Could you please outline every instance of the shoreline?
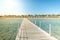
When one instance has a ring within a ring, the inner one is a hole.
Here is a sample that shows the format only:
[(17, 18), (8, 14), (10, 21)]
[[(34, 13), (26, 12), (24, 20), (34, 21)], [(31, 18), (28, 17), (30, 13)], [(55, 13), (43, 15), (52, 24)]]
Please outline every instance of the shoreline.
[(60, 19), (60, 18), (27, 18), (30, 19)]
[[(51, 17), (53, 18), (49, 18), (45, 17), (47, 18), (26, 18), (29, 19), (60, 19), (60, 18), (55, 18)], [(1, 19), (25, 19), (23, 18), (12, 18), (14, 17), (10, 18), (6, 17), (8, 18), (0, 18)]]

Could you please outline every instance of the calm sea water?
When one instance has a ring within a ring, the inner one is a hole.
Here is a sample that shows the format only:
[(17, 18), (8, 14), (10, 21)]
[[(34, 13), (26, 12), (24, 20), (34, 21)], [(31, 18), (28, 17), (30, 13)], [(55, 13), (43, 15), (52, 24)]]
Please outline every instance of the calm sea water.
[(15, 40), (16, 36), (18, 32), (18, 30), (22, 22), (22, 19), (0, 19), (0, 40)]
[(39, 27), (41, 28), (48, 33), (49, 33), (50, 27), (51, 29), (51, 35), (58, 39), (59, 40), (60, 40), (60, 19), (28, 19)]

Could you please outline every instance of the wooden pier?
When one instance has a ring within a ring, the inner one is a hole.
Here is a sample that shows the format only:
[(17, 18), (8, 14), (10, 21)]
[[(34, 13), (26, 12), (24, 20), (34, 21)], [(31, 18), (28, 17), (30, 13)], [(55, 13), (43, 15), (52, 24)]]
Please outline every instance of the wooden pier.
[(22, 23), (17, 34), (16, 39), (17, 40), (57, 40), (57, 39), (50, 35), (46, 32), (34, 24), (28, 20), (29, 19), (24, 18)]

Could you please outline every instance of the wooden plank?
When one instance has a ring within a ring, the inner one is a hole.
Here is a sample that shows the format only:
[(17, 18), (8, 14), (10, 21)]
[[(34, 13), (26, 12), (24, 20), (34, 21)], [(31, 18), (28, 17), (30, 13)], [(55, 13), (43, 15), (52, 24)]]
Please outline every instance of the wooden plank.
[(16, 37), (16, 40), (57, 40), (57, 39), (51, 36), (43, 30), (34, 24), (29, 21), (29, 20), (25, 18), (24, 20), (23, 18), (23, 21), (19, 29), (18, 33)]

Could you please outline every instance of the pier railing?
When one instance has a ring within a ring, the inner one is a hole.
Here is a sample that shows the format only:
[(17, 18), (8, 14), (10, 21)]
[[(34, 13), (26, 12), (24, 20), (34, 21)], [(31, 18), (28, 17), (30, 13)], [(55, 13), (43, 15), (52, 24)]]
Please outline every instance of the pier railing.
[[(25, 18), (24, 20), (23, 18), (23, 21), (20, 27), (16, 37), (16, 40), (58, 40), (56, 38), (50, 35), (46, 32), (34, 24), (29, 21), (29, 20)], [(50, 31), (49, 29), (50, 32), (49, 33), (51, 34), (51, 24), (50, 27)]]

